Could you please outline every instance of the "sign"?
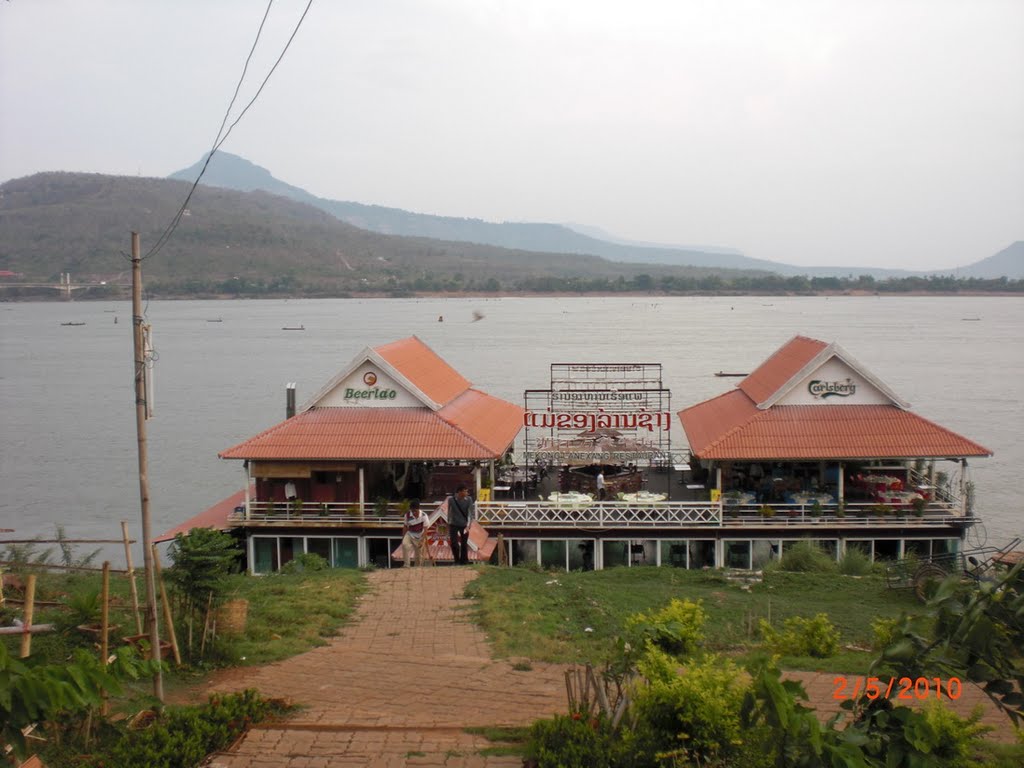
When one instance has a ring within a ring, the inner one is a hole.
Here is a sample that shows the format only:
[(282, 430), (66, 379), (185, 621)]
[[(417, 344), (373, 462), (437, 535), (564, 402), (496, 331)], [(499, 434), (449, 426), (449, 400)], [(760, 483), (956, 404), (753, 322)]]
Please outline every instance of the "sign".
[(848, 397), (854, 395), (857, 390), (857, 385), (849, 377), (843, 381), (828, 381), (815, 379), (810, 381), (808, 385), (808, 391), (814, 397), (820, 399), (827, 399), (833, 397)]
[(672, 460), (670, 434), (672, 419), (669, 390), (662, 386), (661, 365), (656, 363), (557, 363), (551, 365), (550, 389), (525, 390), (524, 437), (525, 458), (531, 463), (585, 465), (612, 465), (665, 463)]

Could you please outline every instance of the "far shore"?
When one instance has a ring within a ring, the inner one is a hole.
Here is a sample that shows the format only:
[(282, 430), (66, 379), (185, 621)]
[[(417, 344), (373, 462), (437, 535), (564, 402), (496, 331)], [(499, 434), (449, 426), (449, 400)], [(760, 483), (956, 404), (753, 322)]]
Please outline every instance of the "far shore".
[[(771, 298), (814, 297), (1023, 297), (1024, 293), (1016, 291), (894, 291), (841, 290), (837, 291), (791, 292), (741, 292), (719, 291), (669, 292), (659, 291), (585, 292), (562, 291), (436, 292), (375, 292), (343, 293), (334, 295), (274, 294), (247, 295), (225, 294), (175, 294), (148, 296), (147, 300), (180, 301), (280, 300), (325, 299), (470, 299), (523, 298), (613, 298), (617, 297), (654, 299), (665, 298), (703, 297), (742, 298), (748, 297)], [(0, 287), (0, 302), (51, 302), (56, 303), (130, 301), (130, 290), (126, 288), (123, 296), (95, 296), (81, 295), (70, 299), (54, 296), (4, 296), (4, 290)]]

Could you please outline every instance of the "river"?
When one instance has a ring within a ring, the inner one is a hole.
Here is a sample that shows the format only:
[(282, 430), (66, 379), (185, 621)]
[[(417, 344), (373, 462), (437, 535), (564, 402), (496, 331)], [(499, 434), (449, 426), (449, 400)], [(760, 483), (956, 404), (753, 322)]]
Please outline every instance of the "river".
[[(925, 417), (990, 447), (995, 457), (971, 461), (971, 477), (977, 485), (976, 509), (986, 523), (972, 532), (969, 543), (1001, 545), (1022, 532), (1017, 474), (1024, 465), (1024, 442), (1019, 439), (1024, 420), (1024, 299), (1013, 297), (553, 297), (196, 301), (154, 301), (145, 305), (154, 340), (154, 418), (147, 422), (153, 525), (158, 534), (242, 487), (241, 463), (217, 459), (218, 453), (284, 418), (286, 382), (296, 382), (300, 405), (364, 348), (416, 334), (482, 390), (521, 404), (524, 389), (547, 387), (551, 362), (661, 362), (674, 411), (728, 390), (737, 380), (713, 377), (714, 371), (750, 371), (796, 333), (838, 343)], [(117, 538), (124, 519), (138, 536), (140, 513), (135, 427), (130, 305), (126, 302), (15, 303), (0, 304), (0, 528), (16, 529), (6, 537), (53, 536), (57, 524), (72, 538)], [(682, 429), (673, 421), (673, 447), (683, 442)], [(103, 554), (122, 562), (115, 546)]]

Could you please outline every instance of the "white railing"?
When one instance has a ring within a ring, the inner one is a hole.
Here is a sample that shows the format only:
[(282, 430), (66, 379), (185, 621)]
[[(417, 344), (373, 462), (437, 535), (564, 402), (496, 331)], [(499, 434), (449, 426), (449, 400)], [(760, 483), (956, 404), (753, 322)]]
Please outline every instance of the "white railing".
[(584, 528), (663, 527), (703, 525), (721, 525), (721, 505), (705, 502), (661, 502), (641, 503), (619, 502), (593, 502), (577, 506), (571, 506), (554, 502), (517, 502), (494, 501), (476, 503), (479, 522), (489, 528), (528, 527), (575, 527)]
[[(476, 503), (478, 520), (489, 529), (542, 527), (557, 528), (681, 528), (699, 526), (730, 528), (855, 527), (918, 527), (973, 524), (974, 519), (964, 517), (951, 505), (933, 502), (918, 515), (910, 508), (891, 508), (890, 514), (880, 515), (876, 504), (846, 504), (842, 516), (835, 505), (825, 506), (819, 512), (810, 505), (772, 505), (772, 515), (763, 515), (761, 505), (725, 505), (707, 502), (590, 502), (576, 506), (544, 501), (492, 501)], [(229, 522), (242, 525), (360, 527), (400, 527), (403, 523), (403, 506), (398, 504), (304, 502), (290, 504), (250, 501), (248, 515), (242, 506), (229, 515)], [(437, 501), (424, 505), (428, 512), (432, 511)]]

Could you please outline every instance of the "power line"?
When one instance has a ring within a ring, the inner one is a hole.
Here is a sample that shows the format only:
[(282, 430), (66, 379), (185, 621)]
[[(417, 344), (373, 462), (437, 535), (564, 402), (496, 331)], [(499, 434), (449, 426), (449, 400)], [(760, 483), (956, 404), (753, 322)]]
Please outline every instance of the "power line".
[(224, 133), (224, 126), (236, 100), (253, 54), (256, 48), (273, 2), (269, 0), (268, 4), (253, 44), (245, 63), (242, 74), (211, 149), (185, 200), (164, 232), (153, 247), (140, 259), (143, 261), (152, 257), (164, 247), (179, 224), (192, 196), (214, 155), (227, 139), (231, 132), (257, 100), (291, 45), (311, 7), (313, 0), (309, 0), (295, 27), (280, 54), (268, 72), (255, 94)]

